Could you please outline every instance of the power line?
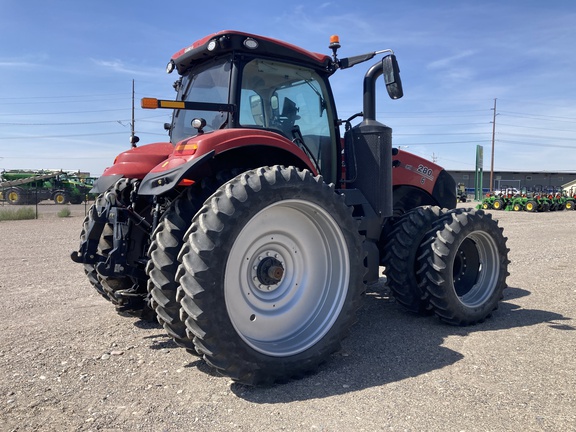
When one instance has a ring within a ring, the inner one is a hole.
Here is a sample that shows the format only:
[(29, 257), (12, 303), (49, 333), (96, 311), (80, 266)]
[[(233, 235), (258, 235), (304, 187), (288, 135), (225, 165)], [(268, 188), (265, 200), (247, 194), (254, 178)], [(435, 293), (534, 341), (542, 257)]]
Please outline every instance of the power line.
[(0, 123), (0, 125), (5, 126), (61, 126), (82, 125), (97, 124), (114, 123), (118, 123), (126, 121), (131, 121), (128, 119), (123, 119), (119, 120), (98, 121), (86, 122), (77, 122), (55, 123)]
[(110, 135), (123, 135), (127, 133), (123, 131), (124, 132), (118, 132), (96, 133), (77, 134), (63, 135), (56, 135), (34, 136), (29, 136), (7, 137), (0, 137), (0, 140), (8, 140), (31, 139), (39, 139), (58, 138), (81, 137), (99, 136)]
[(573, 122), (576, 121), (576, 118), (556, 116), (552, 116), (537, 114), (533, 114), (521, 113), (505, 111), (501, 111), (501, 114), (512, 114), (512, 116), (523, 116), (527, 118), (534, 118), (555, 119), (559, 119), (557, 120), (552, 120), (555, 121), (569, 121)]
[(525, 129), (542, 130), (550, 131), (565, 132), (575, 132), (576, 134), (576, 129), (574, 130), (563, 129), (551, 128), (546, 128), (530, 126), (523, 126), (499, 122), (499, 126), (504, 126), (521, 128)]
[(404, 146), (413, 146), (434, 145), (441, 145), (462, 144), (474, 144), (487, 143), (491, 141), (489, 140), (475, 140), (473, 141), (461, 141), (439, 142), (430, 142), (402, 143), (399, 145)]
[(130, 108), (125, 108), (123, 109), (113, 109), (101, 110), (79, 111), (55, 112), (28, 113), (0, 113), (0, 116), (24, 116), (45, 115), (49, 115), (72, 114), (79, 114), (92, 113), (111, 112), (126, 111)]
[(485, 135), (490, 134), (487, 132), (450, 132), (446, 133), (394, 133), (395, 136), (452, 136), (457, 135), (455, 136), (466, 135)]
[(528, 146), (533, 146), (542, 148), (543, 150), (547, 148), (559, 148), (572, 149), (576, 149), (576, 144), (575, 144), (571, 146), (567, 145), (553, 144), (531, 143), (523, 141), (523, 142), (504, 140), (497, 139), (496, 141), (500, 143), (519, 145)]
[(23, 98), (24, 97), (0, 97), (0, 100), (13, 100), (34, 99), (49, 99), (54, 100), (58, 99), (77, 98), (103, 97), (106, 96), (130, 96), (126, 93), (113, 93), (109, 94), (103, 93), (105, 94), (83, 95), (70, 95), (62, 96), (64, 95), (54, 96), (31, 96)]
[(574, 137), (570, 138), (558, 137), (540, 136), (538, 135), (516, 134), (502, 132), (498, 132), (497, 135), (499, 136), (504, 135), (502, 136), (507, 136), (524, 137), (536, 139), (542, 139), (557, 140), (572, 141), (576, 142), (576, 138)]

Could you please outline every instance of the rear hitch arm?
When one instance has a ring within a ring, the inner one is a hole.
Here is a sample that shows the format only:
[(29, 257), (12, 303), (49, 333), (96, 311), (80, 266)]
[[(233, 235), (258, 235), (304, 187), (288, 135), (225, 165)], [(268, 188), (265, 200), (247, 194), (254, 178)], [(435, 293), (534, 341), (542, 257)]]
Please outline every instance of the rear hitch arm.
[(106, 277), (123, 276), (128, 275), (143, 278), (145, 274), (143, 270), (135, 267), (127, 265), (127, 259), (129, 246), (130, 230), (130, 220), (136, 219), (138, 223), (134, 224), (142, 229), (145, 229), (139, 225), (144, 221), (149, 228), (150, 225), (134, 212), (127, 208), (121, 208), (117, 207), (109, 213), (108, 221), (113, 227), (113, 247), (108, 256), (105, 262), (99, 262), (95, 267), (98, 273)]
[(82, 240), (78, 251), (73, 251), (71, 254), (71, 258), (75, 263), (92, 264), (99, 261), (97, 253), (98, 244), (107, 220), (108, 209), (104, 209), (104, 211), (99, 212), (94, 209), (90, 209), (93, 213), (93, 218), (90, 219), (85, 233), (85, 238)]

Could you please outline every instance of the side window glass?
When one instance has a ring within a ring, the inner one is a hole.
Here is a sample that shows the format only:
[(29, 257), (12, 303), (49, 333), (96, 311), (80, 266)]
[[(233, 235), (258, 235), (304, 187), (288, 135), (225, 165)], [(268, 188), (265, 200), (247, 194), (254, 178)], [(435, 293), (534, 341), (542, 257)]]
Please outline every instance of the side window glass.
[[(197, 72), (195, 75), (187, 75), (183, 77), (179, 92), (179, 99), (188, 101), (218, 103), (228, 103), (230, 75), (230, 62), (222, 61)], [(180, 110), (175, 112), (174, 119), (174, 126), (172, 131), (171, 142), (176, 143), (185, 138), (195, 135), (197, 132), (191, 125), (191, 121), (195, 118), (204, 118), (206, 121), (205, 131), (217, 130), (223, 127), (226, 123), (229, 114), (225, 112), (204, 111), (198, 110)]]
[(333, 120), (325, 98), (326, 93), (323, 81), (313, 70), (284, 63), (255, 59), (248, 63), (243, 69), (239, 118), (240, 125), (244, 127), (264, 128), (281, 134), (305, 148), (320, 165), (322, 158), (333, 158), (332, 151), (334, 136)]

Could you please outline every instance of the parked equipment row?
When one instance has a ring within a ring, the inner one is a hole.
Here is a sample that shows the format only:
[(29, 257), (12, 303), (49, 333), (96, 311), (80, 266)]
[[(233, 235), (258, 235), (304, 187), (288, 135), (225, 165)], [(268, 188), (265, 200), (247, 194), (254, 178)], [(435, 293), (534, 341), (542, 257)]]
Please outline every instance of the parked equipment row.
[(488, 193), (481, 203), (477, 208), (488, 209), (512, 211), (545, 212), (550, 211), (574, 210), (576, 198), (574, 190), (564, 190), (560, 188), (555, 188), (551, 190), (519, 191), (510, 189), (502, 191), (498, 193)]

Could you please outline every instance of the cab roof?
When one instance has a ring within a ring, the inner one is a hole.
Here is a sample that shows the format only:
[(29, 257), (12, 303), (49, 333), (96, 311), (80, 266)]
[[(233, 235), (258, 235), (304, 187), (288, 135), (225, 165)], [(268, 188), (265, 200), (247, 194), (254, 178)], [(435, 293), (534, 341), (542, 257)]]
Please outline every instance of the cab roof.
[(334, 72), (333, 63), (330, 56), (305, 50), (297, 46), (278, 40), (258, 35), (231, 30), (224, 30), (204, 37), (198, 40), (191, 45), (175, 53), (170, 60), (169, 67), (177, 69), (178, 73), (182, 74), (195, 63), (200, 62), (208, 58), (231, 52), (243, 52), (253, 54), (258, 56), (273, 57), (291, 62), (308, 66), (318, 70), (322, 70), (330, 74)]

